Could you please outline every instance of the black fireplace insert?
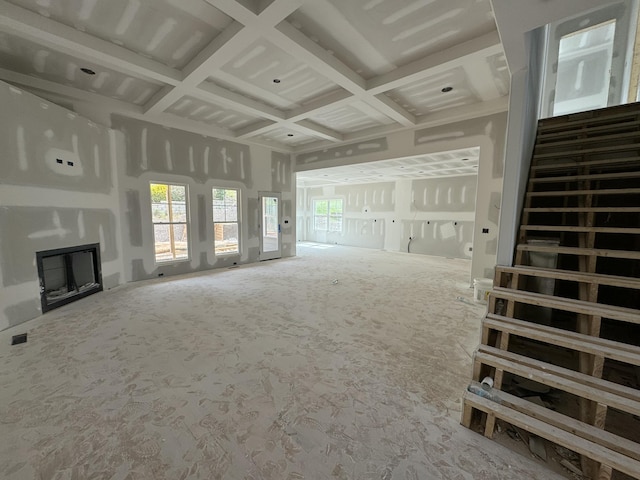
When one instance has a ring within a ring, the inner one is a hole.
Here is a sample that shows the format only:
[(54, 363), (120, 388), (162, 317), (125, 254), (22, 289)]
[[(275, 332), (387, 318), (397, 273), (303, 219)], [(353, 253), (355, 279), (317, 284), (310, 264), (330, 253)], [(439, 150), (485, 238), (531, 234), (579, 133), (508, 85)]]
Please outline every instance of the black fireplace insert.
[(100, 251), (100, 243), (36, 252), (36, 256), (39, 279), (42, 308), (43, 313), (92, 294), (103, 290), (101, 270)]

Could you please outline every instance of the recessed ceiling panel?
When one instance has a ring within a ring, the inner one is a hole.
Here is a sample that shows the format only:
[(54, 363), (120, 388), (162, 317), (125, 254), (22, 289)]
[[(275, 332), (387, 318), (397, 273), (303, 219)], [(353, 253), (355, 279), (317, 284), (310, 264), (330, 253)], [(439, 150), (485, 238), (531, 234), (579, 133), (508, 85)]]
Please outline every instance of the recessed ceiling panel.
[(121, 45), (128, 49), (154, 59), (172, 67), (181, 68), (233, 21), (233, 20), (203, 0), (12, 0), (8, 0), (12, 3), (64, 24), (111, 42)]
[(306, 3), (287, 20), (326, 49), (332, 51), (335, 56), (367, 79), (391, 71), (397, 67), (454, 45), (467, 41), (496, 29), (489, 0), (449, 0), (445, 1), (425, 0), (317, 0)]
[(315, 137), (292, 131), (283, 127), (279, 127), (256, 137), (271, 142), (276, 142), (280, 144), (284, 144), (290, 146), (299, 146), (319, 140)]
[(393, 123), (392, 120), (376, 111), (367, 105), (360, 101), (355, 101), (351, 103), (331, 110), (323, 112), (309, 118), (314, 122), (342, 133), (352, 133), (369, 128)]
[(414, 82), (402, 87), (390, 91), (386, 94), (393, 100), (417, 116), (445, 109), (476, 103), (481, 101), (474, 91), (463, 68), (459, 67), (446, 72)]
[(264, 39), (260, 39), (238, 54), (234, 60), (223, 66), (221, 74), (214, 74), (210, 79), (219, 83), (233, 84), (237, 90), (255, 97), (264, 102), (277, 107), (294, 108), (304, 102), (340, 88), (335, 84), (298, 59)]
[(302, 186), (313, 186), (373, 183), (395, 181), (399, 179), (436, 178), (470, 175), (476, 175), (479, 161), (479, 147), (431, 154), (412, 157), (341, 166), (297, 173), (298, 184)]
[(187, 118), (209, 124), (216, 125), (233, 130), (243, 127), (257, 120), (257, 118), (207, 102), (191, 97), (186, 96), (179, 100), (170, 107), (166, 112), (182, 117)]
[[(111, 70), (90, 62), (83, 61), (65, 54), (55, 51), (21, 38), (0, 32), (0, 66), (21, 73), (37, 77), (54, 82), (140, 105), (144, 104), (152, 95), (160, 89), (160, 85), (128, 76), (122, 73)], [(94, 74), (88, 74), (82, 71), (83, 68), (94, 72)]]

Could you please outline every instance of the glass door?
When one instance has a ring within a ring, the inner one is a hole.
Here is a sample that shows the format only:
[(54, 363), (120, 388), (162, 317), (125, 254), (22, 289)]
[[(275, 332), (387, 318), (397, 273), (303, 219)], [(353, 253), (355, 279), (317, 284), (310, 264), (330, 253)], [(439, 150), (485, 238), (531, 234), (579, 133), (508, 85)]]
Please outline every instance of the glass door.
[(260, 206), (261, 210), (260, 219), (260, 260), (269, 260), (281, 257), (281, 227), (280, 223), (281, 209), (281, 194), (274, 192), (260, 192)]

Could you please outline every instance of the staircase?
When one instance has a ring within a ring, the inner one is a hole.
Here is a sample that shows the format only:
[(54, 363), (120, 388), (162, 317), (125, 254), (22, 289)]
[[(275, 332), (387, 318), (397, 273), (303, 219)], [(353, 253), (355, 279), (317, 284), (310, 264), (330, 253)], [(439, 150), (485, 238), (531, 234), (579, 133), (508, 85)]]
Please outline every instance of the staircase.
[[(494, 287), (482, 326), (482, 340), (474, 358), (473, 383), (464, 396), (463, 425), (483, 431), (485, 436), (493, 437), (497, 419), (581, 455), (577, 468), (587, 478), (603, 480), (640, 477), (640, 104), (631, 104), (539, 121), (513, 267), (496, 267)], [(480, 390), (479, 382), (487, 376), (493, 379), (493, 389)]]

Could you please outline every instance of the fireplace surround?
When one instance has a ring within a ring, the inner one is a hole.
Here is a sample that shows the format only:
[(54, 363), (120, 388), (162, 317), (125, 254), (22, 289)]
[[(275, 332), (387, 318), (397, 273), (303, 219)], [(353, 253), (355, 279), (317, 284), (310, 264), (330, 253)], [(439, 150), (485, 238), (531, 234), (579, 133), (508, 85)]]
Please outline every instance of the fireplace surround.
[(36, 258), (38, 271), (42, 309), (43, 313), (92, 294), (103, 290), (101, 270), (100, 251), (100, 244), (96, 243), (65, 248), (36, 252)]

